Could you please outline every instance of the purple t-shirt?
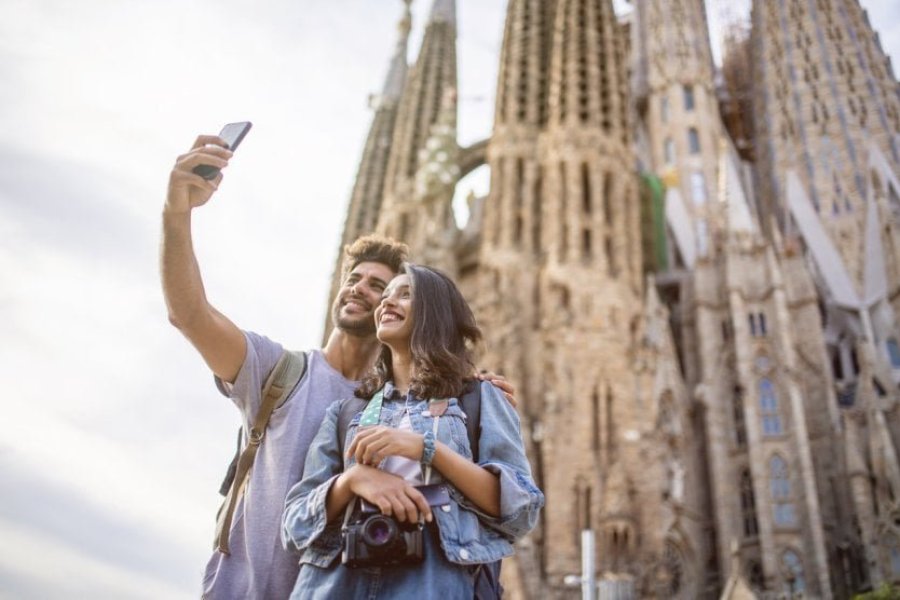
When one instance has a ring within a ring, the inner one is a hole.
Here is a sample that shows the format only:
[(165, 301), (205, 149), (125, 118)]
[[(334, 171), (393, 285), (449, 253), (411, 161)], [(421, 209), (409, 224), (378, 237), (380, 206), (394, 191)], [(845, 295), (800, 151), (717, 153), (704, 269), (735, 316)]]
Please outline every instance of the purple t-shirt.
[[(328, 364), (320, 349), (308, 352), (307, 372), (293, 393), (284, 404), (273, 412), (263, 441), (256, 456), (242, 500), (237, 505), (230, 532), (230, 555), (226, 556), (216, 550), (207, 565), (203, 583), (203, 599), (285, 599), (289, 597), (299, 570), (297, 557), (282, 547), (280, 535), (284, 500), (288, 490), (302, 478), (304, 464), (309, 445), (320, 427), (326, 409), (333, 401), (352, 396), (358, 382), (348, 380)], [(247, 343), (247, 355), (234, 384), (230, 388), (230, 397), (241, 412), (245, 432), (249, 430), (261, 402), (261, 387), (284, 350), (281, 345), (255, 333), (245, 332)]]

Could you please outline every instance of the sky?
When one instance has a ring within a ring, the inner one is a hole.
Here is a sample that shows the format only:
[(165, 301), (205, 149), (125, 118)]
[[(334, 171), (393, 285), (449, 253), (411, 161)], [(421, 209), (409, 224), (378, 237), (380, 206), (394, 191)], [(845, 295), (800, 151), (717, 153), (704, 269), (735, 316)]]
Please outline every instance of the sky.
[[(225, 122), (251, 120), (255, 125), (231, 162), (218, 194), (194, 215), (195, 244), (210, 302), (242, 327), (266, 334), (292, 348), (305, 349), (320, 344), (328, 289), (349, 194), (371, 116), (366, 99), (382, 87), (402, 6), (399, 0), (5, 0), (0, 3), (0, 309), (0, 380), (5, 385), (0, 467), (0, 598), (195, 598), (211, 546), (219, 483), (233, 450), (239, 414), (215, 389), (209, 372), (189, 343), (168, 323), (157, 274), (160, 216), (170, 167), (200, 133), (216, 133)], [(459, 0), (460, 142), (465, 145), (489, 136), (505, 0)], [(900, 62), (900, 7), (890, 0), (864, 0), (889, 52)], [(415, 0), (410, 59), (414, 58), (430, 2)], [(482, 171), (457, 191), (486, 192), (487, 175)], [(722, 11), (709, 9), (713, 23)]]

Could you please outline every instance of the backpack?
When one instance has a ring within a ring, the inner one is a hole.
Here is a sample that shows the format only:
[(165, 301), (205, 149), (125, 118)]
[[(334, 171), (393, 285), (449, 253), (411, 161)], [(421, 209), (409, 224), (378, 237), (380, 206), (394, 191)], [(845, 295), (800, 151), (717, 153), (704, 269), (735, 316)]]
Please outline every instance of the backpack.
[(225, 497), (217, 515), (216, 532), (213, 546), (226, 555), (230, 553), (229, 544), (230, 529), (234, 513), (259, 447), (265, 436), (265, 432), (272, 412), (286, 401), (306, 372), (307, 364), (307, 353), (296, 351), (284, 351), (266, 380), (262, 390), (260, 406), (253, 425), (249, 432), (247, 446), (242, 449), (243, 428), (238, 429), (238, 441), (236, 453), (228, 469), (219, 491)]
[[(478, 463), (479, 453), (481, 398), (481, 389), (480, 380), (474, 380), (466, 383), (463, 394), (459, 399), (459, 406), (466, 415), (466, 429), (474, 462)], [(475, 600), (490, 600), (502, 598), (503, 588), (499, 580), (502, 561), (498, 560), (493, 562), (479, 564), (475, 576)], [(340, 456), (344, 454), (343, 444), (350, 424), (354, 416), (365, 408), (368, 401), (360, 398), (353, 397), (341, 401), (337, 427)]]

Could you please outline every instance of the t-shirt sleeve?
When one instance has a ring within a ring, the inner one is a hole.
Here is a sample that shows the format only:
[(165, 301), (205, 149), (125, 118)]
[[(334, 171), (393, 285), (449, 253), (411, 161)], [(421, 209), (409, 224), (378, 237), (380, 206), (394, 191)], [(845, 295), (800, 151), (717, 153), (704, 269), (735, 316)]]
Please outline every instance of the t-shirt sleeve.
[(225, 396), (230, 398), (242, 413), (246, 421), (252, 422), (259, 408), (261, 401), (262, 386), (283, 352), (282, 346), (266, 337), (252, 332), (244, 332), (247, 349), (245, 359), (233, 384), (229, 384), (216, 377), (215, 381), (218, 388)]

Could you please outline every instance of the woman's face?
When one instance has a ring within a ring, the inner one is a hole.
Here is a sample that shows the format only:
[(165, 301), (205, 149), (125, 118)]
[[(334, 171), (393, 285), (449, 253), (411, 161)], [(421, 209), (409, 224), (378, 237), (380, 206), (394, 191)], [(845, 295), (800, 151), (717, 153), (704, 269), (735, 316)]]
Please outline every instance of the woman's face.
[(382, 301), (375, 311), (376, 333), (379, 340), (393, 349), (408, 349), (413, 327), (412, 316), (412, 293), (409, 274), (401, 274), (390, 281), (382, 296)]

